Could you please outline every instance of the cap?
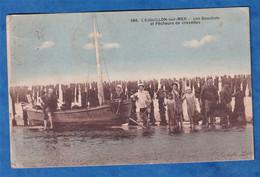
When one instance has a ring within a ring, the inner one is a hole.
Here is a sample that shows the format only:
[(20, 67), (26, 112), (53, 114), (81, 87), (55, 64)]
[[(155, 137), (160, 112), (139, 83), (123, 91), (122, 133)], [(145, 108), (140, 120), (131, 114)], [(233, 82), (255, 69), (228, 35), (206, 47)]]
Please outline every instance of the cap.
[(210, 79), (214, 79), (210, 76), (208, 78), (207, 76), (207, 81)]
[(139, 83), (138, 87), (143, 86), (144, 88), (144, 84), (143, 83)]

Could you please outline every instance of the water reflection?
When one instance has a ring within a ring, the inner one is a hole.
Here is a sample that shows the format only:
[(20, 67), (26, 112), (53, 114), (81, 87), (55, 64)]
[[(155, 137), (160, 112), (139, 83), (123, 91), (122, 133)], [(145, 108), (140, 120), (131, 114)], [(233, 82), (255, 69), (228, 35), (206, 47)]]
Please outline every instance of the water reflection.
[[(136, 164), (152, 162), (155, 163), (168, 163), (179, 162), (221, 160), (244, 159), (251, 159), (253, 152), (253, 143), (252, 125), (245, 129), (239, 129), (235, 128), (223, 129), (217, 125), (215, 129), (205, 129), (198, 126), (196, 131), (192, 131), (189, 127), (184, 126), (184, 132), (180, 133), (169, 133), (168, 127), (156, 126), (144, 131), (141, 127), (125, 127), (109, 128), (97, 130), (93, 129), (85, 130), (64, 130), (50, 131), (52, 130), (42, 131), (39, 129), (31, 129), (19, 127), (13, 127), (11, 140), (12, 144), (12, 161), (17, 166), (33, 167), (56, 166), (93, 165), (118, 164)], [(210, 148), (215, 150), (213, 155), (209, 150)]]

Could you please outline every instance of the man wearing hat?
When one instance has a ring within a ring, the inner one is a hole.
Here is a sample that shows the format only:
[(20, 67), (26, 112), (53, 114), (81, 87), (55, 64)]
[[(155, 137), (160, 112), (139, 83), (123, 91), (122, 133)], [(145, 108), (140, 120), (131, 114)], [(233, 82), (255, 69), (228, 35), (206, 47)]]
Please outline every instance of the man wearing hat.
[(138, 86), (138, 92), (134, 93), (136, 94), (131, 95), (131, 98), (136, 100), (137, 113), (138, 111), (140, 117), (143, 121), (144, 126), (148, 127), (149, 126), (148, 117), (148, 113), (150, 112), (151, 98), (149, 94), (149, 92), (144, 90), (145, 87), (143, 83), (140, 83)]
[(208, 123), (208, 120), (210, 117), (211, 123), (214, 127), (215, 119), (215, 118), (210, 115), (214, 110), (216, 106), (219, 99), (218, 91), (216, 86), (214, 85), (213, 84), (213, 79), (212, 77), (208, 77), (207, 80), (207, 84), (202, 87), (200, 95), (201, 101), (200, 99), (200, 104), (203, 110), (204, 107), (205, 109), (205, 117), (203, 122), (203, 126), (204, 125)]

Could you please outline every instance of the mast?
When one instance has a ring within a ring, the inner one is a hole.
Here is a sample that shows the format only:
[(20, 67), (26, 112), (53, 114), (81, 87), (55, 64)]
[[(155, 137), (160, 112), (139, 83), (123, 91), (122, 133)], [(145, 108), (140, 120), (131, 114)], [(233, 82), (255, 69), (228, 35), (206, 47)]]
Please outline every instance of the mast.
[(98, 79), (97, 83), (98, 91), (98, 95), (99, 103), (100, 105), (104, 104), (104, 96), (103, 85), (102, 78), (101, 65), (99, 52), (98, 45), (97, 35), (96, 28), (96, 23), (94, 15), (93, 17), (93, 21), (94, 37), (94, 42), (96, 58), (97, 69)]

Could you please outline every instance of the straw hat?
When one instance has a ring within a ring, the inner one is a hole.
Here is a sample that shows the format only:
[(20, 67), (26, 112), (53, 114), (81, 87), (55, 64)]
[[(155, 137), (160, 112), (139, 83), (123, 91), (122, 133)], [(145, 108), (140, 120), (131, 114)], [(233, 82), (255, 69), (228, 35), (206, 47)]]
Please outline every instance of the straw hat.
[(118, 85), (115, 86), (119, 88), (122, 89), (122, 86), (118, 84)]

